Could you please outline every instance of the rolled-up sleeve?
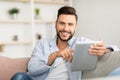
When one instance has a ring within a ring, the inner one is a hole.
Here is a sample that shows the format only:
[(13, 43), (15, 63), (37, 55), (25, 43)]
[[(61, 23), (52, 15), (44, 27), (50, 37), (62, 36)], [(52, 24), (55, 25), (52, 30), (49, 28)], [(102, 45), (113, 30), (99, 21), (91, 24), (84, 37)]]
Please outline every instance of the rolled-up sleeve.
[(114, 51), (119, 51), (120, 50), (117, 45), (108, 45), (106, 46), (108, 49), (112, 49)]

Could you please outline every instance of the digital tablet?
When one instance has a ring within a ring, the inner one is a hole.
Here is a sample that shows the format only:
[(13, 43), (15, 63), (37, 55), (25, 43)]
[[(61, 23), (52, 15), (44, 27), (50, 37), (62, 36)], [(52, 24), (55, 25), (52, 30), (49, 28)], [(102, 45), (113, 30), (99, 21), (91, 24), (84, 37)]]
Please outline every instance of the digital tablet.
[(98, 41), (96, 42), (82, 42), (76, 43), (75, 47), (75, 51), (73, 55), (73, 59), (71, 65), (71, 71), (80, 71), (93, 70), (97, 67), (96, 66), (98, 60), (98, 56), (90, 54), (89, 55), (89, 51), (90, 45), (97, 43), (98, 43)]

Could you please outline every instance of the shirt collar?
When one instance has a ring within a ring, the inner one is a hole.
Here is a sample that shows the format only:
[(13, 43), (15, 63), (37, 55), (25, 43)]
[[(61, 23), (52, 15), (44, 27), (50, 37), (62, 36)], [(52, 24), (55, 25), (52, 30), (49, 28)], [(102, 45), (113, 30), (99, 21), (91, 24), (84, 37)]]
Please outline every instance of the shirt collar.
[[(56, 46), (57, 36), (57, 35), (51, 40), (50, 45), (53, 46), (51, 45)], [(74, 41), (75, 41), (76, 37), (73, 36), (68, 42), (68, 45), (71, 45), (69, 46), (73, 45)]]
[(73, 36), (68, 42), (68, 43), (70, 46), (74, 44), (73, 43), (75, 42), (76, 37)]

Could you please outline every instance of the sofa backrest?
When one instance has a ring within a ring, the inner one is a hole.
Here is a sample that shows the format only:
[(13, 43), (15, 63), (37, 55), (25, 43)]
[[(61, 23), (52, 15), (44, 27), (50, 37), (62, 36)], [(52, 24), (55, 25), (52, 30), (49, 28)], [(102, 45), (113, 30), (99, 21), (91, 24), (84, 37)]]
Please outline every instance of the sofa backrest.
[(29, 58), (18, 58), (14, 59), (6, 57), (0, 56), (0, 80), (10, 80), (13, 75), (18, 72), (26, 72), (27, 70), (27, 65)]

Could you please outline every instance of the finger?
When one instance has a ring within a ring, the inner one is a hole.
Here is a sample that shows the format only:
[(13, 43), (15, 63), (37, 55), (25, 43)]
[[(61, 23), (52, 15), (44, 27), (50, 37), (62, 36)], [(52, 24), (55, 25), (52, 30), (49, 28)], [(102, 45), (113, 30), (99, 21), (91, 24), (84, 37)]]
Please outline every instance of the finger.
[(65, 54), (64, 52), (65, 56), (67, 62), (69, 59), (69, 53), (70, 53), (69, 49), (65, 49)]
[(100, 36), (99, 41), (103, 41), (103, 40)]
[(95, 53), (97, 52), (91, 49), (89, 49), (89, 54), (96, 55), (98, 55)]
[(70, 64), (72, 62), (73, 56), (71, 54), (69, 58)]
[(73, 50), (71, 49), (66, 49), (66, 55), (65, 53), (66, 59), (67, 62), (69, 60), (71, 63), (72, 57)]
[(102, 42), (97, 43), (93, 44), (93, 46), (104, 46), (106, 45)]
[(106, 50), (106, 47), (100, 47), (96, 46), (92, 48), (89, 49), (100, 50)]
[(70, 52), (66, 53), (68, 54), (68, 59), (71, 63), (72, 57), (72, 53)]
[(67, 61), (72, 59), (71, 56), (74, 51), (74, 50), (66, 48), (67, 49), (65, 49), (61, 52), (63, 52), (64, 61), (65, 59)]
[(63, 59), (64, 60), (65, 60), (65, 56), (62, 52), (61, 56)]
[(92, 45), (91, 44), (90, 49), (102, 50), (106, 49), (105, 45), (103, 44), (97, 44), (95, 45), (96, 44)]
[(71, 49), (70, 48), (70, 53), (73, 53), (75, 51)]
[(97, 54), (98, 56), (102, 56), (105, 52), (101, 51), (103, 50), (98, 50)]
[(101, 56), (105, 53), (104, 52), (103, 50), (93, 50), (95, 49), (91, 50), (92, 49), (89, 50), (90, 54), (99, 55), (97, 56)]
[(69, 59), (69, 54), (67, 53), (65, 53), (65, 57), (66, 63)]
[(95, 44), (95, 46), (98, 46), (101, 47), (106, 45), (103, 43), (99, 43)]

